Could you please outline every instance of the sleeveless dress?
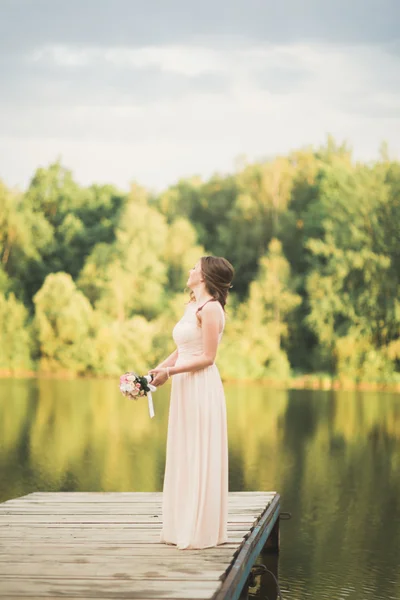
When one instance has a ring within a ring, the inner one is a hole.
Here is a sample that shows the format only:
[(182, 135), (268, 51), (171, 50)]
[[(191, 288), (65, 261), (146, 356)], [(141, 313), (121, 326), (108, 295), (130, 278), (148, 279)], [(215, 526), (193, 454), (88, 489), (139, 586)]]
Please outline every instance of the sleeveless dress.
[[(160, 542), (174, 544), (180, 549), (195, 549), (211, 547), (227, 542), (228, 484), (228, 447), (226, 409), (224, 390), (218, 369), (215, 364), (197, 371), (177, 374), (172, 377), (172, 381), (168, 427), (166, 462), (163, 491), (163, 525)], [(178, 349), (177, 366), (203, 353), (202, 330), (197, 324), (195, 302), (189, 302), (183, 316), (173, 329), (173, 337)], [(218, 301), (223, 316), (223, 329), (225, 324), (225, 316), (221, 305)], [(218, 334), (220, 343), (224, 329)]]

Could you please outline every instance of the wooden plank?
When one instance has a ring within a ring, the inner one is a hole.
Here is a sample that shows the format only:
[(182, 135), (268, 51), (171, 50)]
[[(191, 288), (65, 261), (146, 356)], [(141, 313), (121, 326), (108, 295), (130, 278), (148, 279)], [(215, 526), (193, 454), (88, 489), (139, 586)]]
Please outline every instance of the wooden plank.
[(259, 523), (254, 529), (242, 546), (238, 555), (221, 587), (215, 597), (215, 600), (238, 600), (240, 597), (240, 593), (244, 586), (252, 566), (263, 547), (279, 516), (280, 508), (279, 509), (280, 497), (278, 493), (274, 500), (265, 512)]
[(29, 597), (34, 596), (46, 598), (52, 597), (75, 598), (108, 598), (117, 599), (158, 598), (182, 600), (211, 600), (221, 583), (211, 581), (198, 581), (194, 586), (189, 579), (182, 581), (172, 580), (168, 582), (147, 580), (138, 585), (133, 585), (137, 582), (121, 577), (117, 578), (104, 578), (96, 577), (92, 578), (66, 579), (43, 577), (31, 577), (25, 578), (20, 577), (3, 577), (1, 581), (1, 592), (4, 598), (11, 598), (15, 596)]
[[(35, 502), (45, 504), (50, 502), (55, 503), (73, 502), (107, 503), (111, 502), (120, 504), (136, 502), (146, 503), (150, 502), (161, 506), (162, 502), (162, 494), (156, 493), (124, 492), (35, 492), (24, 497), (24, 502), (31, 503)], [(228, 504), (238, 503), (245, 506), (247, 502), (251, 503), (263, 501), (266, 498), (271, 498), (275, 496), (277, 492), (247, 492), (238, 492), (240, 493), (229, 492)], [(19, 498), (8, 500), (3, 504), (9, 504), (21, 501), (21, 496)], [(243, 494), (242, 498), (239, 494)]]
[[(35, 548), (34, 550), (21, 548), (17, 551), (0, 553), (0, 562), (31, 562), (39, 560), (48, 561), (54, 561), (56, 556), (61, 560), (70, 561), (99, 562), (105, 559), (110, 560), (123, 560), (127, 559), (135, 563), (138, 561), (145, 563), (151, 562), (155, 559), (161, 561), (182, 561), (182, 551), (176, 551), (176, 554), (168, 553), (146, 552), (147, 553), (138, 552), (136, 548), (130, 548), (126, 549), (122, 547), (116, 551), (96, 548), (92, 550), (85, 547), (72, 547), (68, 550), (51, 548), (42, 545), (42, 550)], [(207, 556), (190, 551), (186, 553), (184, 560), (185, 564), (193, 561), (195, 564), (202, 563), (208, 563), (212, 564), (219, 563), (229, 563), (236, 552), (233, 551), (227, 554), (218, 555), (217, 553)]]
[(178, 580), (190, 578), (194, 581), (220, 581), (230, 564), (224, 565), (220, 568), (202, 563), (188, 564), (184, 561), (171, 564), (167, 561), (163, 564), (156, 562), (143, 564), (139, 562), (132, 564), (128, 559), (111, 562), (103, 560), (103, 562), (86, 563), (82, 562), (58, 563), (54, 561), (45, 563), (40, 561), (27, 563), (0, 563), (0, 578), (11, 576), (17, 576), (27, 578), (43, 577), (76, 579), (81, 578), (102, 578), (123, 577), (130, 580), (142, 580), (146, 579), (159, 580)]
[(0, 505), (0, 598), (52, 598), (59, 597), (79, 599), (89, 598), (151, 600), (172, 599), (178, 600), (215, 599), (223, 580), (227, 581), (239, 559), (249, 569), (254, 561), (254, 532), (262, 530), (265, 535), (265, 515), (268, 510), (276, 513), (276, 492), (229, 493), (228, 543), (210, 549), (181, 551), (173, 546), (159, 543), (162, 519), (162, 494), (146, 492), (52, 492), (48, 493), (36, 492), (25, 497), (10, 500)]
[[(44, 491), (46, 492), (37, 491), (18, 498), (42, 497), (49, 498), (54, 497), (61, 498), (69, 497), (74, 498), (86, 496), (91, 498), (100, 497), (114, 497), (121, 499), (132, 496), (138, 499), (145, 497), (148, 498), (162, 498), (162, 492), (142, 492), (104, 491), (78, 491), (52, 492)], [(272, 495), (276, 495), (278, 491), (229, 491), (229, 498), (255, 498), (259, 496)]]
[[(145, 562), (148, 556), (163, 560), (167, 557), (171, 560), (176, 558), (182, 561), (182, 553), (173, 546), (161, 545), (155, 546), (151, 544), (147, 545), (143, 545), (123, 544), (119, 546), (98, 544), (92, 542), (76, 544), (66, 543), (54, 543), (21, 545), (21, 542), (15, 543), (10, 542), (0, 554), (4, 559), (17, 560), (12, 557), (21, 557), (28, 555), (35, 558), (39, 555), (45, 556), (50, 553), (53, 556), (95, 556), (99, 557), (104, 556), (128, 556), (133, 560), (137, 557), (142, 557)], [(231, 544), (229, 548), (219, 547), (215, 550), (210, 548), (201, 550), (191, 550), (190, 553), (190, 560), (231, 560), (237, 550), (237, 544)], [(185, 561), (189, 559), (185, 555)]]
[(37, 554), (26, 554), (0, 555), (0, 564), (3, 571), (7, 565), (22, 564), (31, 565), (38, 561), (47, 566), (58, 563), (67, 564), (96, 564), (107, 561), (110, 565), (130, 563), (132, 571), (137, 565), (141, 568), (157, 565), (165, 564), (182, 566), (182, 560), (185, 566), (204, 568), (217, 566), (225, 569), (230, 566), (233, 556), (221, 557), (215, 556), (206, 560), (200, 555), (194, 555), (184, 560), (176, 556), (153, 554), (141, 554), (131, 555), (122, 552), (117, 554), (109, 554), (105, 552), (93, 554), (80, 551), (69, 554), (56, 552), (51, 555), (48, 549), (45, 554), (41, 555)]
[[(34, 492), (25, 496), (8, 499), (6, 502), (16, 502), (20, 501), (27, 502), (45, 502), (54, 501), (58, 502), (69, 501), (81, 502), (86, 500), (90, 502), (103, 501), (118, 503), (129, 501), (134, 501), (138, 503), (150, 501), (156, 503), (162, 503), (162, 493), (142, 492), (83, 492), (76, 491), (72, 492)], [(260, 498), (276, 496), (277, 492), (275, 491), (264, 492), (229, 492), (228, 501), (253, 502), (259, 501)]]
[[(13, 540), (20, 543), (26, 540), (37, 540), (41, 540), (45, 541), (50, 540), (55, 540), (59, 539), (61, 544), (67, 541), (75, 540), (73, 542), (85, 544), (87, 540), (87, 535), (82, 535), (78, 536), (73, 534), (62, 537), (56, 534), (54, 535), (47, 535), (38, 533), (37, 535), (30, 534), (25, 536), (21, 533), (19, 536), (5, 535), (2, 534), (2, 540)], [(111, 540), (105, 532), (104, 534), (95, 535), (91, 534), (91, 539), (104, 544), (132, 544), (133, 538), (137, 546), (147, 544), (160, 545), (159, 536), (146, 537), (132, 536), (122, 538), (124, 539), (115, 538)], [(229, 536), (228, 540), (232, 544), (236, 544), (241, 543), (245, 536), (242, 536)]]
[[(157, 521), (161, 522), (161, 515), (155, 515), (151, 518), (147, 515), (137, 515), (132, 513), (129, 515), (99, 514), (95, 515), (68, 515), (64, 514), (54, 515), (45, 515), (41, 514), (37, 515), (0, 515), (0, 527), (3, 525), (11, 525), (21, 523), (88, 523), (136, 523), (153, 524), (157, 525)], [(230, 523), (254, 523), (257, 517), (246, 515), (230, 515), (229, 520)]]
[[(158, 507), (152, 505), (137, 507), (133, 504), (121, 504), (120, 507), (109, 507), (106, 503), (94, 504), (92, 509), (87, 504), (84, 509), (80, 504), (76, 508), (62, 505), (57, 503), (40, 506), (36, 505), (27, 507), (2, 507), (0, 504), (0, 516), (8, 514), (75, 514), (98, 514), (105, 513), (127, 515), (125, 514), (162, 515), (162, 506)], [(260, 513), (264, 511), (266, 506), (271, 503), (273, 499), (266, 499), (262, 504), (244, 507), (228, 505), (228, 511), (230, 515)]]
[[(92, 508), (84, 503), (62, 506), (58, 502), (50, 505), (20, 506), (10, 506), (0, 505), (0, 515), (7, 514), (35, 514), (104, 514), (104, 505), (93, 504)], [(161, 507), (156, 507), (144, 505), (139, 506), (135, 504), (129, 505), (111, 506), (107, 504), (108, 512), (120, 515), (128, 515), (134, 513), (138, 515), (161, 515)], [(239, 505), (237, 507), (228, 505), (229, 515), (244, 514), (252, 514), (255, 512), (263, 512), (266, 506), (270, 502), (265, 502), (257, 506), (244, 507)]]

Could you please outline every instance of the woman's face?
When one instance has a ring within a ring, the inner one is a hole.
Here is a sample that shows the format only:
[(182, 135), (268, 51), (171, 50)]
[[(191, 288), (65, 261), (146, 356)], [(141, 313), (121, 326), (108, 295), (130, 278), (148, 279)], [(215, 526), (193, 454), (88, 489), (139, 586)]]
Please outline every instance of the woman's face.
[(203, 277), (201, 269), (201, 261), (199, 260), (196, 264), (189, 272), (189, 276), (187, 282), (187, 286), (191, 288), (198, 286), (203, 280)]

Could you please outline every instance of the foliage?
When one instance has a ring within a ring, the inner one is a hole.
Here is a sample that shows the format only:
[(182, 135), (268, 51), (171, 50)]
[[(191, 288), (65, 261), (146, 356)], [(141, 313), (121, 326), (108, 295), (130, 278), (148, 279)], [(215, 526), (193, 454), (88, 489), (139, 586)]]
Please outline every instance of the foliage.
[[(359, 166), (355, 168), (341, 164), (325, 168), (320, 177), (319, 210), (322, 215), (322, 237), (307, 240), (307, 248), (311, 251), (310, 270), (306, 280), (311, 309), (307, 321), (318, 337), (321, 346), (332, 360), (332, 367), (354, 379), (364, 379), (369, 374), (373, 379), (380, 378), (387, 379), (394, 367), (387, 354), (387, 347), (400, 332), (399, 271), (393, 264), (395, 258), (390, 251), (385, 237), (389, 224), (385, 219), (390, 198), (382, 169)], [(314, 211), (315, 202), (308, 210)]]
[(21, 302), (18, 301), (12, 292), (7, 298), (3, 293), (0, 293), (0, 370), (9, 370), (13, 372), (31, 368), (31, 346), (30, 333), (27, 327), (27, 320), (28, 312)]
[(87, 298), (77, 289), (70, 275), (62, 272), (48, 275), (42, 287), (34, 297), (35, 311), (35, 325), (40, 346), (40, 367), (45, 371), (51, 372), (59, 368), (68, 372), (84, 372), (91, 363), (90, 359), (92, 350), (92, 320), (93, 310)]
[(282, 246), (280, 241), (274, 238), (270, 242), (267, 254), (260, 259), (258, 275), (256, 279), (251, 283), (248, 300), (240, 305), (237, 309), (233, 328), (229, 328), (227, 333), (228, 347), (224, 353), (225, 357), (223, 364), (225, 373), (231, 377), (241, 377), (281, 379), (288, 379), (290, 367), (287, 357), (281, 346), (282, 338), (287, 336), (287, 315), (301, 302), (301, 298), (290, 290), (290, 266), (282, 254)]
[(82, 187), (74, 179), (72, 173), (58, 162), (36, 171), (25, 194), (8, 188), (0, 181), (0, 332), (2, 369), (28, 368), (32, 364), (44, 370), (114, 375), (133, 368), (143, 373), (173, 351), (172, 326), (180, 318), (188, 295), (185, 287), (189, 270), (204, 253), (225, 256), (235, 266), (236, 274), (227, 307), (227, 325), (217, 360), (223, 377), (288, 379), (290, 372), (322, 372), (347, 380), (389, 381), (400, 377), (400, 257), (398, 227), (400, 220), (400, 165), (385, 154), (374, 164), (354, 163), (347, 145), (337, 145), (331, 137), (320, 149), (307, 148), (242, 168), (229, 176), (216, 175), (204, 182), (199, 177), (181, 181), (159, 194), (152, 194), (135, 184), (126, 195), (110, 185)]

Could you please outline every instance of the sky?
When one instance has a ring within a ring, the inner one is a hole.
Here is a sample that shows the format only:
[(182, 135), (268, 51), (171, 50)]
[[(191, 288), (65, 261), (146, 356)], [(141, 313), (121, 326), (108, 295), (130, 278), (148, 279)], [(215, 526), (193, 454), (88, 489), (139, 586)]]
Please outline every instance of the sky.
[(378, 158), (381, 145), (386, 140), (391, 157), (400, 159), (400, 0), (158, 0), (0, 0), (0, 178), (9, 186), (26, 189), (36, 169), (60, 159), (80, 184), (112, 183), (125, 190), (134, 182), (158, 191), (185, 177), (233, 172), (239, 160), (263, 160), (306, 146), (323, 144), (330, 133), (339, 142), (347, 141), (357, 159), (369, 161)]

